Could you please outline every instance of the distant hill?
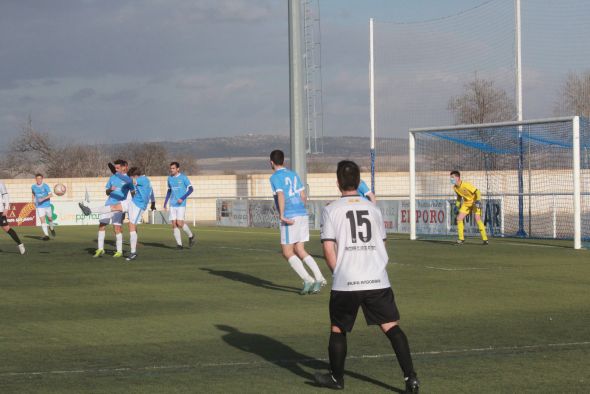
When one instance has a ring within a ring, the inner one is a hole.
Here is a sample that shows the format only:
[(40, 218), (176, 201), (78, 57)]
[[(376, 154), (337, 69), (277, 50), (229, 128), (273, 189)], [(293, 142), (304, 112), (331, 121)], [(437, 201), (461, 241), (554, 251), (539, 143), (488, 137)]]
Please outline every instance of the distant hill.
[[(171, 154), (191, 154), (199, 159), (216, 158), (243, 157), (266, 157), (273, 149), (283, 149), (288, 156), (290, 149), (290, 141), (289, 136), (277, 135), (243, 135), (245, 136), (223, 137), (193, 139), (174, 142), (166, 142), (165, 146)], [(369, 155), (369, 138), (359, 137), (324, 137), (324, 155), (349, 157)], [(407, 154), (407, 140), (398, 138), (392, 139), (378, 138), (376, 142), (380, 149), (387, 147), (387, 152), (392, 155)]]

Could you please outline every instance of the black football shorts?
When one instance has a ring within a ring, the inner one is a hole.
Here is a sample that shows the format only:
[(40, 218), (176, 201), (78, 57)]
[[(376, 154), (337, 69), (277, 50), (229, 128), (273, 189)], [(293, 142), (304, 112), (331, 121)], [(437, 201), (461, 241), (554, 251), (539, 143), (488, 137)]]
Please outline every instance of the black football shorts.
[(355, 322), (359, 307), (362, 308), (365, 319), (368, 325), (380, 325), (386, 323), (398, 321), (400, 316), (391, 287), (382, 289), (357, 291), (331, 291), (329, 309), (331, 324), (340, 328), (348, 332), (351, 332)]

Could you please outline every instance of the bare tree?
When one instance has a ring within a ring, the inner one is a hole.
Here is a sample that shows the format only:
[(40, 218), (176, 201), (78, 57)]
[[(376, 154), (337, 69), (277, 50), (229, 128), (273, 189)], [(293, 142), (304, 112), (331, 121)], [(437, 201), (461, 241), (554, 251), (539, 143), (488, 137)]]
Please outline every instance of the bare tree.
[(139, 144), (130, 144), (119, 150), (117, 156), (127, 160), (131, 166), (137, 166), (146, 174), (154, 176), (159, 175), (166, 175), (168, 172), (168, 153), (165, 147), (160, 143), (141, 143)]
[(460, 96), (451, 98), (448, 103), (448, 110), (452, 112), (454, 116), (456, 124), (477, 124), (494, 122), (507, 121), (515, 119), (515, 106), (513, 100), (511, 100), (503, 89), (495, 87), (493, 81), (480, 78), (476, 75), (474, 79), (464, 85), (464, 93)]
[(590, 70), (588, 70), (579, 74), (575, 72), (569, 72), (561, 87), (560, 102), (556, 104), (555, 111), (557, 115), (578, 115), (586, 117), (590, 117)]

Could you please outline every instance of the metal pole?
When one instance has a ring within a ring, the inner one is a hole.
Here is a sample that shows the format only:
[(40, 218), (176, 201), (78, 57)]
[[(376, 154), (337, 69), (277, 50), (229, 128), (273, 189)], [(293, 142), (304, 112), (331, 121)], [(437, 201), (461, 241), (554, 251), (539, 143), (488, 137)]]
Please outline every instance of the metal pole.
[(375, 161), (376, 157), (375, 152), (375, 101), (374, 78), (374, 22), (373, 18), (370, 18), (369, 23), (369, 35), (370, 41), (369, 45), (370, 49), (369, 70), (370, 94), (370, 144), (371, 166), (371, 189), (374, 194), (375, 192)]
[(290, 108), (290, 131), (291, 153), (291, 168), (298, 174), (305, 186), (307, 186), (306, 153), (305, 135), (303, 126), (304, 116), (304, 109), (303, 105), (304, 93), (304, 88), (302, 66), (301, 27), (301, 7), (300, 0), (288, 0), (289, 38), (289, 52)]
[(409, 135), (409, 165), (410, 173), (409, 171), (410, 183), (410, 205), (409, 209), (410, 231), (410, 240), (416, 240), (416, 184), (415, 161), (415, 137), (414, 133), (410, 132)]
[[(516, 103), (517, 121), (523, 121), (522, 100), (522, 79), (521, 56), (521, 25), (520, 0), (515, 0), (515, 30), (516, 52), (515, 56), (516, 80)], [(518, 201), (518, 211), (519, 225), (517, 233), (517, 236), (522, 237), (526, 237), (527, 235), (524, 229), (524, 181), (523, 177), (524, 161), (524, 150), (522, 132), (522, 126), (518, 126), (519, 159), (518, 160), (518, 190), (519, 194)]]
[(573, 203), (574, 209), (574, 249), (581, 249), (581, 185), (580, 178), (581, 174), (580, 167), (580, 120), (579, 116), (575, 116), (573, 120), (573, 173), (574, 199)]

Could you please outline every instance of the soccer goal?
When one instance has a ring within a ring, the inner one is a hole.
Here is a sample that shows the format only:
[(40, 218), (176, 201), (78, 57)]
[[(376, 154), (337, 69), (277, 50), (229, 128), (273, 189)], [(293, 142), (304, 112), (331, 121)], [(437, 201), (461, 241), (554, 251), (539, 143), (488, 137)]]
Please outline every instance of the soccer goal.
[[(590, 129), (588, 120), (577, 116), (537, 120), (428, 128), (409, 129), (410, 188), (409, 216), (411, 240), (433, 236), (451, 236), (457, 234), (454, 206), (455, 198), (448, 173), (453, 170), (460, 170), (462, 179), (475, 185), (482, 194), (483, 210), (482, 215), (488, 234), (494, 237), (573, 239), (575, 249), (581, 248), (583, 239), (590, 237)], [(465, 229), (466, 234), (478, 234), (473, 218), (467, 217)]]

